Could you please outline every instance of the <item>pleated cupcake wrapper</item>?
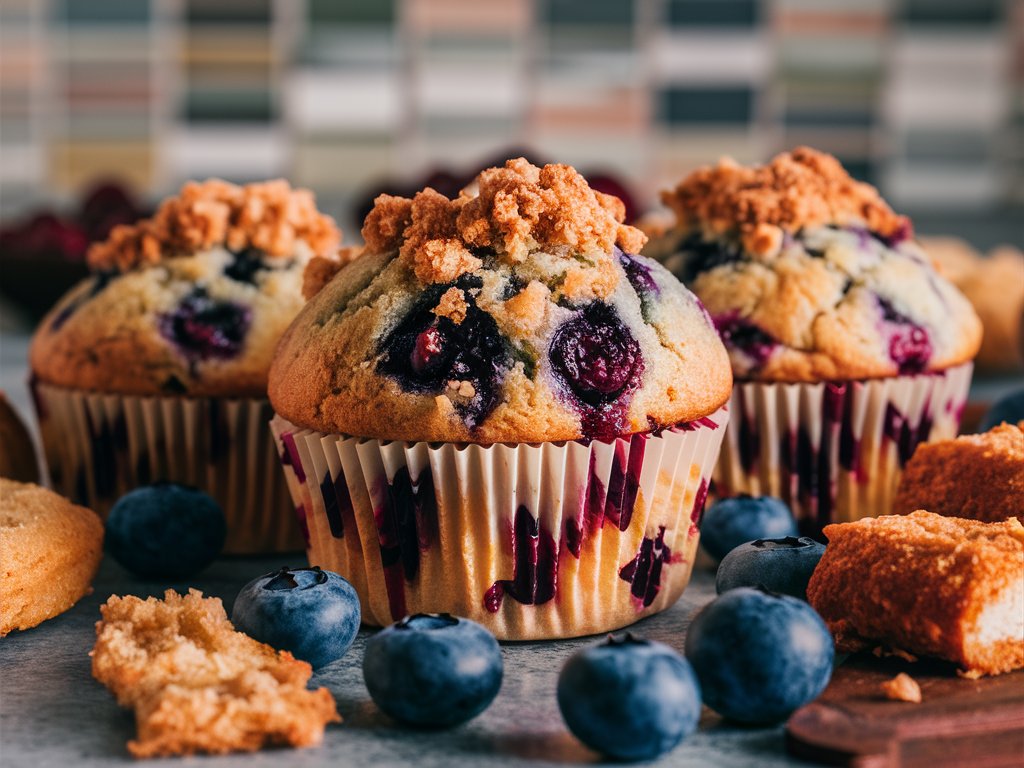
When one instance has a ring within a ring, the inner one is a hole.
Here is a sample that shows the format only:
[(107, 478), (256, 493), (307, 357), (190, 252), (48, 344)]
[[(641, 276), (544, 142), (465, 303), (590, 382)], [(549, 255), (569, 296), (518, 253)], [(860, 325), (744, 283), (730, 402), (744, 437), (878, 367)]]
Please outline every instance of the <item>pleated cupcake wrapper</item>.
[(477, 620), (503, 639), (525, 640), (585, 635), (619, 628), (674, 604), (688, 583), (698, 539), (697, 524), (729, 416), (725, 408), (706, 418), (657, 433), (602, 441), (487, 446), (390, 442), (324, 434), (296, 427), (278, 416), (271, 423), (295, 506), (307, 529), (309, 562), (344, 575), (359, 592), (365, 622), (382, 626), (415, 612), (447, 612)]
[(105, 516), (119, 496), (142, 485), (162, 480), (195, 486), (212, 495), (224, 509), (228, 530), (225, 552), (233, 554), (300, 552), (303, 546), (273, 440), (265, 428), (273, 413), (266, 399), (236, 399), (119, 396), (66, 389), (35, 382), (33, 389), (45, 455), (54, 489)]
[(789, 502), (805, 534), (819, 535), (823, 525), (890, 513), (902, 470), (918, 443), (955, 437), (968, 393), (973, 366), (969, 363), (940, 372), (873, 380), (811, 384), (739, 383), (734, 388), (730, 406), (732, 416), (714, 478), (718, 495), (776, 495)]

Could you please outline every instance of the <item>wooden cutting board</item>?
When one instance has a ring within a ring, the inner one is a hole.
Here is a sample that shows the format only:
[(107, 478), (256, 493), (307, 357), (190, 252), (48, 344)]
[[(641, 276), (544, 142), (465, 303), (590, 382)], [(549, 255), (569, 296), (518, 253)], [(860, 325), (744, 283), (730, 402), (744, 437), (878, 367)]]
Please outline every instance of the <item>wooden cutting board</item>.
[[(829, 687), (819, 699), (795, 712), (786, 726), (787, 749), (794, 755), (823, 763), (861, 768), (937, 768), (948, 766), (979, 768), (1021, 768), (1024, 764), (1024, 671), (974, 680), (958, 677), (952, 665), (925, 661), (911, 663), (895, 658), (883, 659), (861, 655), (851, 657), (836, 669)], [(881, 683), (904, 671), (918, 682), (922, 691), (921, 704), (888, 700), (880, 692)]]

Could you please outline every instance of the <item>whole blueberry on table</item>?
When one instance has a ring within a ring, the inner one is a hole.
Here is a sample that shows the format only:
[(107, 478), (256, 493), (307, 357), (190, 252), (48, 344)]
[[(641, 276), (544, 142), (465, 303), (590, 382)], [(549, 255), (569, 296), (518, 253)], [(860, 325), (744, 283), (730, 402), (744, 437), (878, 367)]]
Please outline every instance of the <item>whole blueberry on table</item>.
[(194, 488), (170, 483), (160, 483), (138, 488), (122, 496), (113, 506), (106, 522), (105, 542), (107, 550), (116, 561), (137, 576), (147, 578), (181, 578), (194, 575), (211, 563), (222, 551), (226, 536), (226, 524), (224, 514), (217, 502), (205, 493)]
[(696, 730), (701, 710), (701, 696), (699, 684), (689, 663), (669, 646), (627, 635), (618, 637), (610, 636), (606, 642), (583, 649), (571, 657), (562, 669), (558, 682), (557, 695), (560, 710), (569, 730), (587, 746), (614, 759), (628, 761), (653, 759), (670, 750)]
[(354, 640), (361, 622), (361, 612), (358, 596), (351, 584), (336, 573), (318, 568), (284, 568), (264, 575), (248, 583), (241, 591), (235, 601), (232, 612), (232, 621), (237, 629), (277, 649), (290, 651), (295, 657), (307, 661), (315, 668), (322, 667), (344, 656)]
[(363, 663), (364, 678), (371, 697), (380, 709), (397, 721), (416, 726), (448, 727), (465, 722), (482, 712), (493, 700), (501, 687), (503, 666), (500, 649), (493, 635), (476, 622), (446, 614), (415, 614), (382, 630), (367, 641)]
[(834, 657), (833, 640), (821, 617), (805, 602), (793, 597), (743, 587), (728, 591), (704, 607), (693, 620), (687, 632), (685, 652), (699, 679), (704, 703), (726, 718), (744, 723), (768, 724), (782, 721), (798, 708), (818, 697), (830, 681)]
[(995, 402), (991, 408), (987, 411), (978, 427), (979, 431), (987, 431), (1004, 422), (1011, 424), (1016, 424), (1024, 419), (1024, 389), (1020, 389), (1004, 396)]
[(749, 541), (799, 535), (796, 522), (790, 509), (781, 499), (769, 496), (757, 497), (741, 495), (720, 500), (707, 509), (700, 524), (701, 543), (707, 553), (717, 560), (721, 560), (733, 549)]
[(825, 551), (825, 545), (810, 538), (788, 536), (783, 538), (759, 539), (740, 545), (728, 553), (719, 565), (716, 578), (716, 591), (720, 594), (734, 588), (762, 586), (771, 591), (806, 599), (806, 590), (810, 577)]

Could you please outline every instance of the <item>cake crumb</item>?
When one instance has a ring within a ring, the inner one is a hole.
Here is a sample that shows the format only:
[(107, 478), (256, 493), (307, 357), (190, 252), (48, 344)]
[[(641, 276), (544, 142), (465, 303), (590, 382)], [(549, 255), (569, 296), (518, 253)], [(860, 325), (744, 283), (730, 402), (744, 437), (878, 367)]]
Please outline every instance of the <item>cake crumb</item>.
[(541, 282), (533, 279), (518, 293), (504, 302), (505, 318), (521, 333), (528, 334), (536, 330), (541, 324), (545, 316), (545, 310), (549, 300), (550, 290)]
[(700, 168), (690, 174), (673, 189), (662, 193), (662, 201), (676, 213), (678, 226), (688, 229), (703, 229), (713, 235), (735, 233), (747, 251), (758, 256), (771, 255), (781, 247), (784, 232), (794, 233), (804, 227), (829, 225), (862, 225), (884, 237), (900, 240), (912, 237), (911, 224), (907, 218), (893, 212), (872, 185), (853, 180), (835, 157), (807, 147), (799, 147), (790, 152), (779, 154), (768, 164), (755, 167), (742, 166), (729, 158), (722, 159), (717, 166)]
[(334, 256), (314, 256), (304, 269), (302, 291), (304, 297), (307, 301), (317, 294), (344, 266), (358, 258), (363, 252), (363, 246), (351, 246), (341, 248)]
[(881, 683), (880, 687), (884, 696), (891, 700), (918, 703), (922, 702), (922, 695), (920, 687), (916, 680), (909, 675), (901, 672), (891, 679)]
[(459, 325), (465, 320), (468, 309), (468, 305), (460, 288), (452, 287), (447, 290), (441, 297), (433, 312), (438, 317), (444, 317)]
[(188, 181), (176, 196), (164, 199), (154, 216), (129, 225), (116, 226), (105, 241), (94, 243), (86, 254), (90, 269), (124, 271), (158, 264), (162, 259), (193, 253), (219, 244), (235, 252), (250, 247), (261, 250), (269, 257), (292, 256), (297, 240), (304, 240), (315, 256), (332, 257), (340, 242), (341, 234), (333, 219), (317, 210), (313, 193), (305, 189), (294, 189), (283, 179), (239, 186), (219, 179), (210, 179), (203, 182)]
[(333, 696), (326, 688), (308, 689), (312, 666), (236, 631), (228, 619), (220, 598), (205, 598), (200, 591), (192, 589), (185, 596), (168, 589), (163, 599), (113, 596), (101, 607), (102, 620), (96, 624), (97, 639), (92, 654), (92, 675), (115, 695), (119, 704), (134, 709), (137, 734), (127, 747), (135, 758), (256, 750), (271, 745), (306, 747), (321, 743), (326, 724), (340, 721)]

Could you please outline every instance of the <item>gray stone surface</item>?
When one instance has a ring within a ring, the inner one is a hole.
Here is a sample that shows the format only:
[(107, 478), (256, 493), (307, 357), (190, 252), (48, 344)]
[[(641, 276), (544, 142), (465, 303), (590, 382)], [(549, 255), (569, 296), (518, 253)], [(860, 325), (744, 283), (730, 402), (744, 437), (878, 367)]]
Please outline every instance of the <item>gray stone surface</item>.
[[(327, 686), (336, 698), (344, 723), (329, 726), (322, 747), (306, 750), (274, 750), (248, 755), (201, 758), (204, 767), (321, 766), (481, 766), (486, 765), (542, 767), (597, 762), (600, 758), (580, 745), (564, 728), (555, 699), (556, 679), (563, 662), (574, 650), (597, 639), (503, 644), (505, 675), (501, 692), (489, 709), (470, 723), (449, 731), (413, 730), (397, 726), (375, 708), (363, 683), (360, 665), (367, 631), (363, 630), (347, 656), (316, 674), (312, 683)], [(245, 581), (285, 563), (286, 559), (221, 559), (192, 582), (167, 585), (136, 580), (109, 559), (104, 562), (93, 592), (70, 611), (31, 630), (0, 639), (0, 764), (6, 768), (81, 768), (133, 763), (124, 746), (134, 730), (131, 714), (119, 708), (105, 688), (91, 678), (89, 657), (99, 605), (111, 594), (160, 595), (165, 587), (196, 587), (229, 603)], [(785, 756), (782, 728), (746, 729), (726, 725), (707, 710), (697, 733), (656, 764), (663, 766), (770, 766), (805, 765)], [(685, 629), (694, 611), (714, 595), (712, 574), (699, 571), (681, 600), (671, 610), (636, 625), (632, 631), (682, 650)]]

